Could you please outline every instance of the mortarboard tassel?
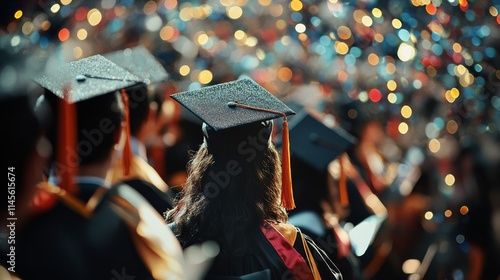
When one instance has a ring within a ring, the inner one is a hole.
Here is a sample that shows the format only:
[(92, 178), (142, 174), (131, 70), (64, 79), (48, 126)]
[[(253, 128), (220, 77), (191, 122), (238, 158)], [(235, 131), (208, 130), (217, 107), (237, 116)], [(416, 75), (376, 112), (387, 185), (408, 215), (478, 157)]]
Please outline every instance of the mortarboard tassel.
[(125, 176), (131, 175), (130, 174), (131, 168), (132, 156), (130, 140), (130, 125), (129, 106), (128, 97), (126, 92), (124, 88), (121, 91), (122, 99), (124, 104), (125, 122), (125, 131), (126, 135), (125, 142), (122, 154), (123, 168), (123, 172)]
[(287, 210), (291, 210), (296, 207), (294, 201), (292, 184), (290, 156), (289, 137), (288, 123), (287, 120), (286, 115), (284, 115), (284, 119), (282, 135), (282, 204)]
[(58, 124), (60, 128), (58, 138), (59, 143), (57, 157), (60, 164), (65, 167), (63, 171), (60, 175), (61, 179), (59, 187), (69, 193), (72, 194), (76, 193), (77, 189), (73, 181), (73, 177), (77, 174), (77, 166), (74, 166), (70, 163), (66, 153), (67, 149), (75, 150), (77, 146), (76, 133), (76, 117), (75, 104), (69, 104), (69, 88), (65, 86), (63, 93), (64, 100), (59, 100), (60, 115)]
[(286, 114), (278, 111), (261, 108), (250, 106), (235, 102), (229, 102), (228, 105), (230, 107), (239, 107), (258, 111), (267, 112), (282, 115), (284, 119), (283, 125), (282, 138), (282, 187), (281, 202), (284, 207), (288, 210), (293, 210), (296, 206), (294, 200), (291, 173), (290, 153), (289, 140), (289, 134), (287, 118)]
[(340, 203), (342, 207), (346, 207), (350, 204), (349, 203), (347, 188), (347, 176), (345, 172), (343, 162), (344, 158), (342, 155), (339, 161), (340, 170), (339, 187), (339, 191)]

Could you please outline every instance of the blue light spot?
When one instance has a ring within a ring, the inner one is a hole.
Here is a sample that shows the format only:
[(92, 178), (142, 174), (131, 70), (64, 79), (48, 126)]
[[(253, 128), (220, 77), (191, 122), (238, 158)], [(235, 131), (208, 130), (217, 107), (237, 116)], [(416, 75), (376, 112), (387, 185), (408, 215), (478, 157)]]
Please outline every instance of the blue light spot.
[(355, 65), (356, 62), (356, 58), (351, 54), (347, 54), (346, 56), (345, 54), (344, 60), (345, 64), (349, 66), (351, 66)]
[(320, 44), (324, 45), (325, 46), (329, 46), (331, 44), (332, 40), (330, 39), (331, 38), (325, 35), (324, 35), (322, 36), (321, 36), (319, 40)]
[(432, 32), (431, 37), (435, 42), (438, 42), (441, 38), (441, 37), (438, 33), (434, 32)]
[(198, 82), (194, 82), (192, 83), (188, 86), (188, 90), (194, 90), (199, 89), (201, 88), (201, 84)]
[(479, 51), (474, 51), (472, 55), (473, 59), (476, 61), (482, 61), (483, 59), (483, 54)]
[(481, 40), (477, 37), (473, 37), (471, 40), (472, 44), (475, 46), (480, 46), (481, 44)]
[(485, 53), (487, 57), (491, 58), (495, 57), (496, 53), (495, 49), (493, 47), (489, 47), (485, 49)]
[(404, 41), (408, 41), (410, 38), (410, 34), (406, 29), (402, 29), (398, 31), (398, 35), (401, 40)]
[(482, 66), (478, 64), (475, 64), (474, 66), (474, 70), (479, 73), (480, 72), (482, 71)]
[(360, 48), (356, 47), (352, 47), (350, 50), (350, 52), (355, 58), (359, 58), (362, 54), (362, 52)]
[(472, 10), (468, 10), (465, 12), (465, 16), (467, 20), (472, 22), (473, 21), (474, 21), (476, 17), (474, 11)]
[(291, 19), (295, 22), (301, 22), (303, 17), (302, 16), (301, 14), (297, 12), (293, 12), (291, 15)]
[(438, 44), (433, 44), (431, 48), (431, 49), (435, 55), (439, 56), (442, 55), (443, 51), (443, 48)]
[(317, 17), (313, 16), (310, 21), (311, 21), (311, 24), (316, 27), (318, 27), (321, 23), (321, 19), (320, 19)]

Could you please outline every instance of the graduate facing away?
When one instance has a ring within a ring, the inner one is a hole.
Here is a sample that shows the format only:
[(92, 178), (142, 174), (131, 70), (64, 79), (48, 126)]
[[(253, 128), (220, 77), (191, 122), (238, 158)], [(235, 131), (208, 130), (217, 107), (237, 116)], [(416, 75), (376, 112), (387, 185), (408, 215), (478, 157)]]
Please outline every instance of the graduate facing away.
[[(183, 247), (211, 240), (219, 243), (220, 251), (208, 274), (207, 279), (342, 279), (341, 273), (323, 251), (307, 236), (301, 233), (299, 229), (287, 222), (287, 211), (294, 208), (290, 174), (288, 138), (286, 116), (295, 114), (292, 110), (251, 79), (247, 78), (172, 95), (177, 101), (203, 120), (204, 142), (188, 164), (188, 178), (182, 196), (175, 207), (167, 215), (167, 221)], [(279, 154), (271, 140), (273, 125), (272, 119), (284, 117), (284, 131), (283, 168)]]

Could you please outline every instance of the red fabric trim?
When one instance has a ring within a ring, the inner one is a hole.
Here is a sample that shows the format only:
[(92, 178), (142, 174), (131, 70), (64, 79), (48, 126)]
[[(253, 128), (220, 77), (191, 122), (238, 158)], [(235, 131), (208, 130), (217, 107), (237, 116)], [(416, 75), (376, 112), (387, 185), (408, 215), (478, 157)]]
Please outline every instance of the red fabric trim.
[(260, 228), (268, 240), (274, 248), (280, 257), (294, 277), (295, 279), (306, 280), (314, 280), (311, 270), (308, 265), (304, 259), (283, 236), (270, 225), (268, 223), (264, 223), (263, 227)]

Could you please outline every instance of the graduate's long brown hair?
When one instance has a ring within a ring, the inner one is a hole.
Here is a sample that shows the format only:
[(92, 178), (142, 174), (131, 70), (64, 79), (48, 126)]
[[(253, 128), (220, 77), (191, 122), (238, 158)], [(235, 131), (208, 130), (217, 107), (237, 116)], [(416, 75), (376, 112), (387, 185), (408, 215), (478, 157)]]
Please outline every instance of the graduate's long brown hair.
[[(285, 222), (287, 218), (286, 212), (280, 203), (281, 193), (281, 166), (280, 157), (270, 140), (252, 153), (243, 154), (222, 152), (207, 148), (206, 144), (201, 146), (188, 165), (188, 178), (182, 196), (175, 208), (168, 213), (168, 222), (175, 222), (179, 231), (178, 237), (183, 247), (196, 243), (208, 240), (213, 240), (219, 243), (223, 250), (230, 250), (232, 254), (240, 248), (244, 248), (247, 234), (256, 230), (266, 221)], [(231, 143), (219, 145), (225, 150), (231, 149)], [(234, 145), (234, 147), (241, 147), (241, 145)]]

